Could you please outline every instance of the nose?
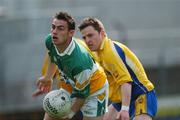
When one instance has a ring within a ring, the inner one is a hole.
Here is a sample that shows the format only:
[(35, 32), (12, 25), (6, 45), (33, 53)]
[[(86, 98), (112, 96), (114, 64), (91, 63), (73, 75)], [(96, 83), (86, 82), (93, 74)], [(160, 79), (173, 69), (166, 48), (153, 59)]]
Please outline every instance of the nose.
[(51, 32), (54, 34), (58, 33), (57, 32), (57, 29), (55, 28), (50, 30), (52, 31)]
[(91, 40), (87, 37), (86, 36), (85, 42), (88, 44), (90, 41)]

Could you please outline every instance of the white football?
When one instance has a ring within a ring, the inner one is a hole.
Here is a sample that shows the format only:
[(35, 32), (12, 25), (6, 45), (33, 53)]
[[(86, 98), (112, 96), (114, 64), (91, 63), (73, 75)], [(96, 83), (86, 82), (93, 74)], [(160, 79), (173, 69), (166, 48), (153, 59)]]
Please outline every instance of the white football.
[(66, 115), (66, 113), (68, 113), (70, 111), (71, 107), (71, 103), (72, 101), (70, 97), (70, 93), (67, 91), (61, 88), (62, 89), (56, 90), (54, 90), (50, 92), (44, 97), (43, 102), (43, 108), (48, 114), (50, 116), (54, 118), (60, 118)]

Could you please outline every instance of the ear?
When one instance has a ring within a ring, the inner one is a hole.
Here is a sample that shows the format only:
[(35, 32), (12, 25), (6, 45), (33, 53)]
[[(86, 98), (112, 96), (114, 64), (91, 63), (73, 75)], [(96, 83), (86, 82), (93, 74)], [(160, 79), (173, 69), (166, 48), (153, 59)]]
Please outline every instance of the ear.
[(102, 37), (105, 37), (106, 35), (106, 31), (105, 33), (104, 29), (101, 29), (100, 33)]
[(75, 33), (75, 30), (70, 30), (69, 33), (70, 36), (73, 37)]

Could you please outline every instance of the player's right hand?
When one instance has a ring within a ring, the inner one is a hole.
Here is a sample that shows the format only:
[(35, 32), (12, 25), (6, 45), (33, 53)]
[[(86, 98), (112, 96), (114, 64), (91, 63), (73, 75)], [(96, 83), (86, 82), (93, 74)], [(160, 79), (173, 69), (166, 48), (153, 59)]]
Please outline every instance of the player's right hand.
[(125, 110), (120, 110), (122, 111), (118, 112), (118, 114), (116, 118), (116, 120), (130, 120), (129, 116), (129, 112)]
[(45, 93), (47, 93), (52, 89), (52, 85), (53, 81), (52, 79), (47, 79), (47, 78), (43, 76), (41, 77), (37, 80), (36, 86), (37, 84), (37, 90), (31, 95), (35, 97)]

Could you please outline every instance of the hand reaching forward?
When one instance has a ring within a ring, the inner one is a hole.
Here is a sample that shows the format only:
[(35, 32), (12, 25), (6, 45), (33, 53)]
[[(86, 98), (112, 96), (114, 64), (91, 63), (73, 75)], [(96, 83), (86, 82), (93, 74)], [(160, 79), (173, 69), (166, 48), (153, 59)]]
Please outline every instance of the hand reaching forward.
[(47, 93), (52, 89), (52, 85), (53, 81), (52, 79), (47, 79), (47, 78), (43, 76), (41, 77), (37, 80), (36, 86), (37, 84), (37, 90), (31, 95), (34, 97), (38, 96), (42, 94)]

